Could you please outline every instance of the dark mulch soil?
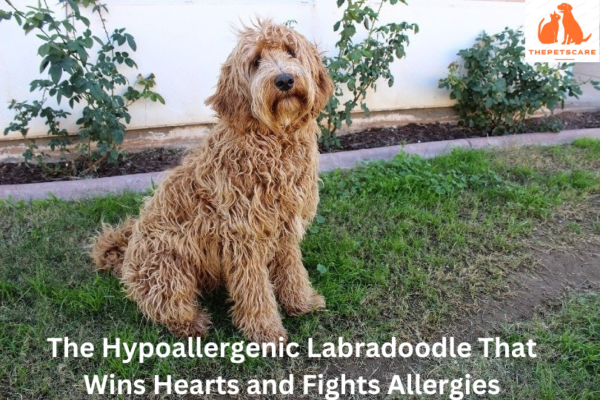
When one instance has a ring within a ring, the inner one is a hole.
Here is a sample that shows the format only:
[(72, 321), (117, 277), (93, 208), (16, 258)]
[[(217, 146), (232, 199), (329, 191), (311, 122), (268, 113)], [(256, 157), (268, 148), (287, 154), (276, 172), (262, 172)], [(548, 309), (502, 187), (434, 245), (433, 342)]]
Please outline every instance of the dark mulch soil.
[(48, 163), (45, 169), (33, 164), (15, 163), (8, 163), (0, 164), (0, 184), (16, 184), (73, 180), (95, 177), (104, 177), (125, 175), (166, 170), (178, 164), (185, 151), (184, 149), (153, 148), (139, 152), (119, 156), (118, 164), (105, 163), (88, 176), (80, 176), (84, 168), (81, 162), (75, 161), (75, 167), (72, 162)]
[[(118, 164), (104, 164), (92, 173), (82, 176), (83, 166), (76, 160), (74, 168), (72, 163), (47, 164), (47, 168), (43, 169), (39, 166), (12, 163), (0, 164), (0, 184), (16, 184), (80, 179), (92, 177), (105, 177), (159, 171), (165, 170), (177, 165), (184, 153), (185, 149), (175, 149), (155, 148), (136, 153), (120, 156)], [(480, 137), (486, 137), (486, 133), (473, 129), (450, 124), (433, 123), (429, 124), (412, 124), (394, 127), (376, 128), (350, 135), (340, 137), (340, 148), (330, 149), (321, 148), (321, 153), (344, 151), (414, 143)], [(558, 123), (562, 123), (563, 130), (593, 128), (600, 128), (600, 112), (581, 113), (565, 112), (551, 118), (538, 118), (529, 120), (525, 132), (541, 132), (548, 131)]]
[[(412, 123), (402, 126), (370, 129), (356, 134), (340, 137), (340, 148), (328, 150), (321, 148), (322, 152), (336, 152), (414, 143), (483, 137), (489, 136), (480, 130), (466, 127), (461, 127), (454, 124), (445, 123), (419, 124)], [(527, 120), (524, 133), (553, 131), (552, 127), (562, 123), (562, 130), (568, 130), (600, 127), (600, 112), (586, 113), (565, 112), (553, 117), (545, 118), (536, 118)]]

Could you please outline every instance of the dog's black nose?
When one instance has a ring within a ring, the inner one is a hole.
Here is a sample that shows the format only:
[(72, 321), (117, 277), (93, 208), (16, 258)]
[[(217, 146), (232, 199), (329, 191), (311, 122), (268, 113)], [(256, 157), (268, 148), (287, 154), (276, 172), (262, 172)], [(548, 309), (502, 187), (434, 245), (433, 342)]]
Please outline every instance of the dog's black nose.
[(277, 88), (282, 91), (287, 91), (293, 88), (294, 83), (294, 79), (290, 74), (284, 73), (279, 75), (275, 78), (275, 79), (274, 83)]

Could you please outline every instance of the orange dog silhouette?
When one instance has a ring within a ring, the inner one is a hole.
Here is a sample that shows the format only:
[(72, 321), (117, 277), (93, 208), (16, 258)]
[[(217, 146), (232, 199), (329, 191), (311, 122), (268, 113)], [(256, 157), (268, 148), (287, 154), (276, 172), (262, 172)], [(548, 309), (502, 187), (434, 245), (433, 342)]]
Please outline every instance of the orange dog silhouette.
[(545, 24), (542, 29), (542, 24), (545, 18), (542, 19), (538, 27), (538, 38), (541, 43), (546, 44), (552, 44), (558, 42), (559, 23), (557, 22), (561, 19), (560, 15), (555, 12), (551, 15), (550, 13), (551, 21)]
[(563, 13), (564, 40), (562, 44), (569, 44), (574, 43), (578, 45), (590, 39), (591, 33), (587, 38), (583, 39), (583, 34), (582, 30), (580, 26), (573, 16), (572, 11), (573, 7), (566, 3), (562, 3), (556, 8)]

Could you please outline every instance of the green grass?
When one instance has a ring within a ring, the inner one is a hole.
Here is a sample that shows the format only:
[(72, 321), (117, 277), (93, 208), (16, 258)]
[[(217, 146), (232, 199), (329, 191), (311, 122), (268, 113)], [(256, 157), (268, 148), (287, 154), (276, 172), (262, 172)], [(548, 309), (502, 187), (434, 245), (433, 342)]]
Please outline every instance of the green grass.
[[(342, 336), (348, 341), (383, 341), (394, 335), (400, 340), (436, 340), (451, 321), (462, 318), (478, 307), (480, 299), (499, 298), (506, 294), (506, 275), (536, 267), (536, 262), (524, 245), (535, 230), (552, 221), (555, 214), (569, 209), (566, 234), (598, 235), (598, 209), (588, 205), (600, 194), (599, 141), (579, 140), (576, 145), (495, 153), (479, 151), (460, 151), (430, 160), (403, 155), (388, 163), (373, 163), (350, 172), (337, 171), (323, 176), (319, 213), (302, 245), (304, 261), (315, 287), (327, 300), (327, 311), (298, 318), (283, 318), (292, 342), (305, 343), (310, 336), (318, 343)], [(222, 376), (227, 378), (277, 377), (323, 371), (323, 363), (303, 357), (296, 359), (253, 359), (238, 365), (225, 360), (156, 358), (142, 364), (128, 363), (96, 354), (91, 358), (51, 358), (49, 337), (67, 337), (75, 343), (91, 342), (99, 350), (103, 337), (129, 342), (177, 342), (163, 327), (146, 322), (133, 304), (125, 299), (117, 279), (93, 272), (86, 248), (102, 222), (114, 223), (137, 213), (143, 197), (137, 193), (71, 202), (58, 201), (0, 202), (0, 393), (9, 398), (63, 398), (85, 393), (83, 374), (109, 374), (132, 379), (171, 374), (179, 380)], [(207, 340), (216, 342), (244, 340), (231, 324), (223, 291), (209, 295), (203, 302), (213, 317), (214, 327)]]
[(578, 138), (573, 141), (572, 145), (577, 148), (586, 149), (590, 151), (590, 156), (595, 157), (600, 156), (600, 140), (589, 138)]
[(600, 292), (572, 293), (567, 300), (563, 301), (557, 311), (536, 316), (532, 321), (505, 327), (500, 335), (508, 343), (525, 343), (532, 338), (536, 342), (535, 350), (536, 358), (509, 359), (501, 358), (483, 358), (480, 352), (465, 361), (458, 363), (444, 362), (441, 367), (449, 376), (459, 376), (469, 373), (484, 380), (498, 379), (502, 392), (498, 399), (587, 399), (591, 400), (600, 398), (600, 316)]

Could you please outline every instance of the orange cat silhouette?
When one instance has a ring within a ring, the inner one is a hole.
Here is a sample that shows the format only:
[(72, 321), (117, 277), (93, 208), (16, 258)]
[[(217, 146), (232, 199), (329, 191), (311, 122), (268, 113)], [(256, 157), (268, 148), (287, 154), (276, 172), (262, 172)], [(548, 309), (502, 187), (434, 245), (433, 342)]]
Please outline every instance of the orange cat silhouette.
[(558, 22), (561, 17), (555, 11), (552, 15), (550, 13), (551, 21), (545, 24), (542, 29), (542, 24), (545, 18), (542, 19), (539, 25), (538, 30), (538, 38), (541, 43), (546, 44), (552, 44), (558, 42), (559, 23)]
[(564, 40), (562, 44), (569, 44), (574, 43), (578, 45), (582, 43), (587, 41), (591, 37), (591, 33), (587, 38), (583, 39), (583, 34), (582, 30), (580, 26), (573, 16), (572, 11), (573, 7), (566, 3), (562, 3), (556, 8), (564, 15), (563, 19), (564, 35)]

